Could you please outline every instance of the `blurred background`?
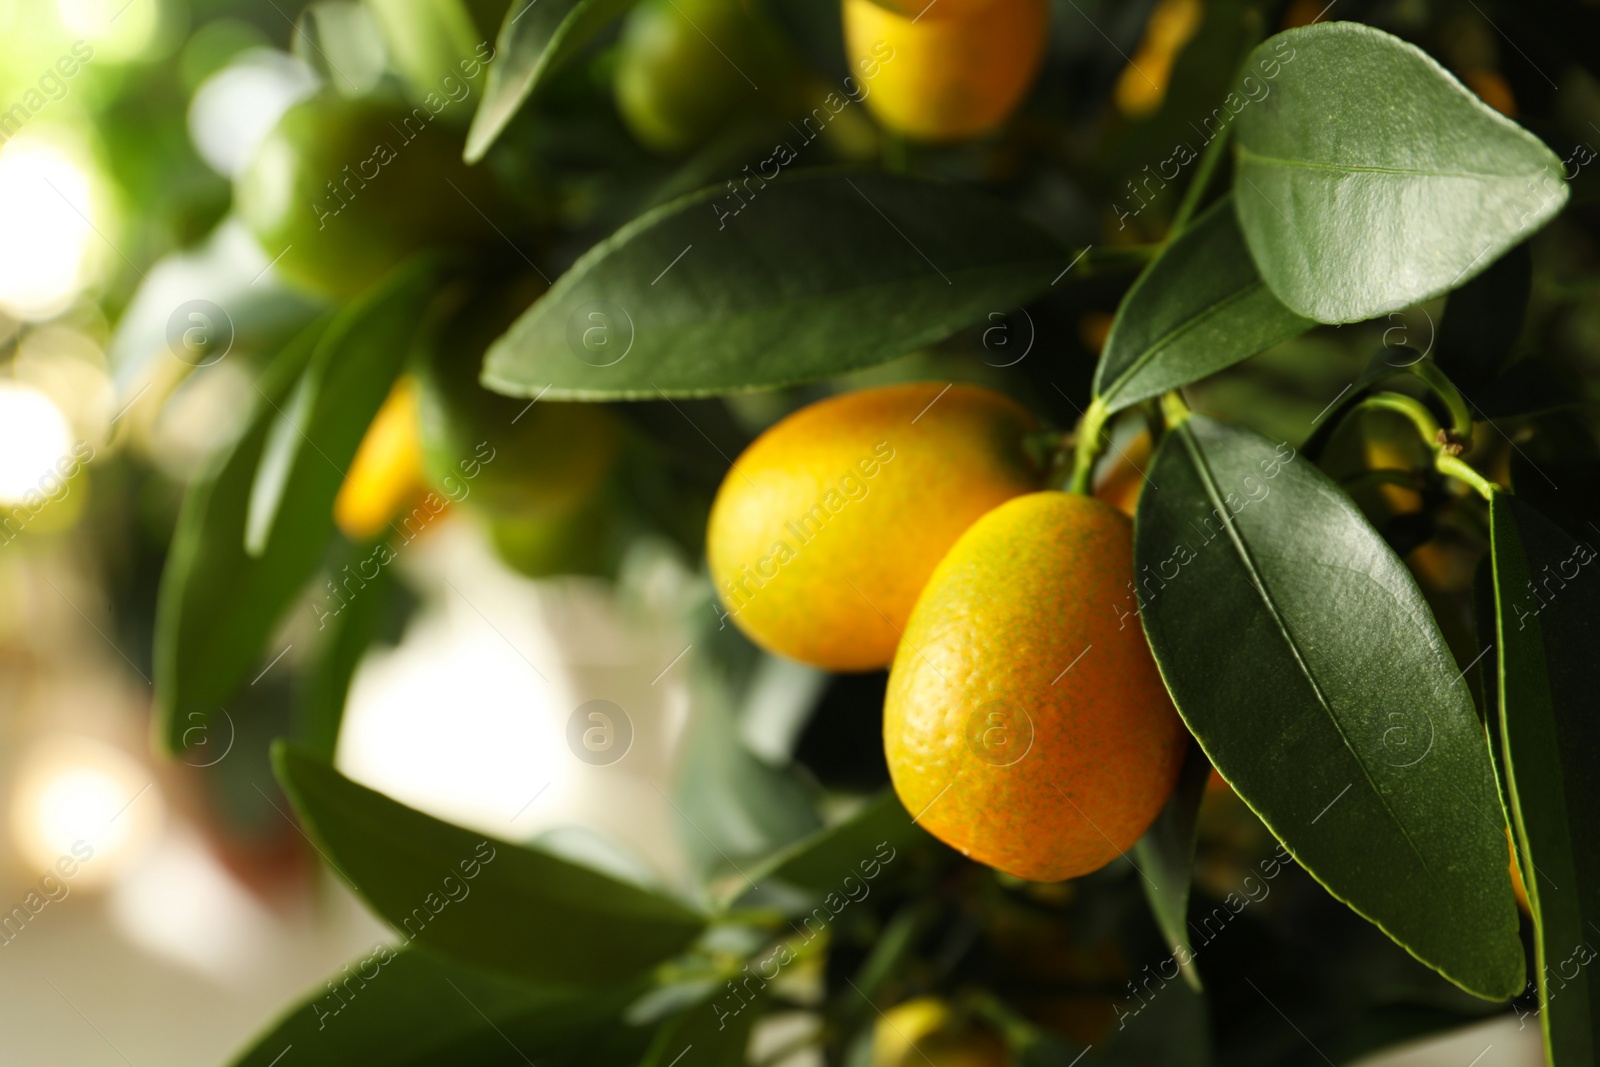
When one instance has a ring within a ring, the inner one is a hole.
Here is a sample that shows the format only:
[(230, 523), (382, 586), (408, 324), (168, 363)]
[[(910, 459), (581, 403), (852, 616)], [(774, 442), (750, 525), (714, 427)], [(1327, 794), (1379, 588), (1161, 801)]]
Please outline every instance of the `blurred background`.
[[(319, 87), (319, 52), (295, 0), (0, 0), (0, 849), (0, 1062), (22, 1064), (216, 1065), (333, 970), (394, 936), (327, 873), (291, 819), (266, 762), (266, 741), (285, 731), (321, 651), (313, 613), (297, 612), (273, 641), (258, 676), (179, 762), (156, 759), (149, 743), (154, 599), (185, 486), (242, 427), (258, 360), (320, 307), (279, 282), (266, 251), (230, 216), (232, 184), (281, 113)], [(607, 577), (529, 578), (508, 566), (478, 523), (449, 511), (402, 554), (372, 644), (353, 671), (337, 759), (345, 773), (414, 806), (500, 838), (541, 839), (602, 864), (639, 867), (674, 885), (702, 869), (666, 795), (699, 725), (736, 731), (745, 751), (775, 764), (798, 758), (829, 784), (868, 790), (885, 781), (872, 713), (881, 679), (838, 679), (755, 656), (730, 680), (701, 668), (717, 627), (698, 562), (669, 539), (639, 538)], [(1186, 34), (1147, 30), (1152, 4), (1085, 4), (1058, 4), (1059, 45), (1041, 82), (1048, 102), (1093, 91), (1112, 108), (1064, 159), (1112, 143), (1124, 160), (1154, 158), (1129, 131), (1162, 103), (1121, 73), (1127, 53), (1168, 71)], [(1383, 325), (1316, 332), (1291, 344), (1322, 349), (1321, 377), (1295, 378), (1305, 402), (1256, 413), (1256, 423), (1302, 424), (1376, 348), (1424, 336), (1426, 312)], [(1494, 26), (1461, 5), (1378, 5), (1458, 48), (1456, 70), (1495, 106), (1514, 107)], [(1506, 1014), (1375, 1063), (1486, 1066), (1539, 1063), (1536, 1029)], [(1095, 234), (1109, 217), (1090, 185), (1035, 175), (1021, 198), (1069, 232)], [(1594, 353), (1598, 323), (1589, 279), (1540, 291), (1557, 349)], [(353, 84), (375, 84), (386, 69), (384, 47), (358, 3), (321, 3), (319, 21), (350, 24), (338, 66)], [(1197, 391), (1196, 406), (1222, 412), (1252, 405), (1265, 381), (1279, 389), (1297, 353), (1280, 350)], [(1116, 297), (1091, 292), (1056, 310), (1082, 388)], [(569, 743), (574, 717), (594, 700), (626, 731), (625, 759), (586, 762)], [(932, 364), (972, 379), (995, 377), (975, 337), (881, 376), (910, 376)], [(1471, 575), (1448, 544), (1420, 539), (1440, 588), (1460, 594)], [(1265, 847), (1236, 801), (1212, 797), (1209, 825)], [(1592, 77), (1565, 74), (1571, 117), (1600, 116)], [(1585, 235), (1551, 237), (1551, 256), (1587, 268), (1593, 251)], [(753, 400), (734, 411), (747, 431), (782, 414), (789, 399)], [(793, 833), (759, 820), (717, 831), (730, 838)]]

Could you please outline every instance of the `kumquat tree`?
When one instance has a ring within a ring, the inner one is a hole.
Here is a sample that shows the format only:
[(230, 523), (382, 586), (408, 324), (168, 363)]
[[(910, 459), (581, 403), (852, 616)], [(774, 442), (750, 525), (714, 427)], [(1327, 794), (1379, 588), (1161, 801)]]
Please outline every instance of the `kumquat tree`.
[[(58, 1023), (89, 1063), (863, 1067), (1600, 1064), (1600, 211), (1600, 6), (1455, 0), (313, 0), (33, 0), (10, 5), (16, 107), (2, 113), (0, 306), (13, 337), (0, 399), (4, 648), (39, 647), (123, 693), (114, 716), (83, 712), (88, 682), (17, 718), (17, 741), (86, 734), (121, 771), (13, 757), (16, 905), (0, 936), (38, 1008), (11, 1021), (14, 1062), (39, 1062)], [(119, 970), (136, 1014), (80, 976), (98, 957), (44, 947), (90, 920), (66, 892), (95, 883), (109, 923), (170, 961)], [(191, 1020), (164, 969), (182, 964), (243, 992), (215, 1025)]]

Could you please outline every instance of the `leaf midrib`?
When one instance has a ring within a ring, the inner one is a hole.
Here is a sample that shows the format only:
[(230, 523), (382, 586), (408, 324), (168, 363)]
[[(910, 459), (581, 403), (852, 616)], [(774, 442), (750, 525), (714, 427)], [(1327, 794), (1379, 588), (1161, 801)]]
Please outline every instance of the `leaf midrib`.
[[(918, 274), (856, 286), (824, 290), (807, 297), (775, 299), (752, 304), (737, 312), (716, 317), (687, 318), (658, 324), (655, 328), (658, 334), (668, 336), (662, 347), (682, 347), (682, 333), (705, 329), (721, 331), (770, 315), (774, 309), (800, 311), (807, 307), (836, 299), (842, 294), (869, 294), (876, 290), (888, 291), (908, 285), (922, 285), (935, 278), (937, 274)], [(585, 386), (556, 386), (552, 392), (571, 398), (619, 398), (654, 397), (662, 393), (674, 397), (719, 395), (732, 390), (763, 390), (813, 380), (833, 372), (825, 371), (820, 374), (809, 372), (777, 380), (712, 386), (691, 391), (663, 390), (654, 384), (602, 389)], [(1013, 260), (999, 265), (978, 266), (945, 272), (947, 277), (961, 278), (973, 274), (993, 275), (995, 271), (1017, 271), (1048, 263), (1045, 259)], [(547, 381), (527, 381), (502, 372), (484, 377), (484, 382), (515, 388), (536, 388), (554, 383)], [(530, 350), (538, 346), (524, 338), (537, 334), (543, 324), (530, 323), (499, 342)], [(541, 302), (557, 297), (552, 306), (566, 295), (552, 292), (540, 298)], [(731, 369), (741, 366), (743, 361), (733, 360), (727, 364)], [(585, 279), (574, 279), (574, 289)], [(902, 351), (913, 351), (915, 345)]]
[(1326, 171), (1340, 173), (1365, 173), (1403, 177), (1448, 178), (1480, 181), (1489, 180), (1513, 180), (1528, 176), (1524, 173), (1503, 174), (1492, 172), (1443, 171), (1337, 163), (1329, 163), (1272, 156), (1250, 150), (1241, 143), (1236, 146), (1240, 157), (1288, 168)]
[[(1303, 655), (1286, 621), (1268, 595), (1253, 556), (1238, 534), (1232, 521), (1223, 524), (1230, 542), (1247, 570), (1251, 582), (1308, 682), (1318, 702), (1386, 813), (1426, 872), (1432, 878), (1432, 869), (1373, 777), (1367, 765), (1353, 745)], [(1179, 433), (1213, 509), (1228, 507), (1219, 495), (1215, 480), (1189, 429), (1185, 427)]]

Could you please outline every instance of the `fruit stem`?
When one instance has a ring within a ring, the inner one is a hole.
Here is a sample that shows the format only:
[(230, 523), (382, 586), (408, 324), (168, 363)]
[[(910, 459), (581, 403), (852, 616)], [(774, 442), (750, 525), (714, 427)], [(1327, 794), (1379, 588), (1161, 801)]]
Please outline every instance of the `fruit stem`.
[(1424, 404), (1414, 398), (1393, 392), (1381, 392), (1363, 400), (1352, 408), (1348, 418), (1367, 410), (1382, 410), (1401, 415), (1411, 421), (1429, 449), (1436, 449), (1440, 444), (1443, 431), (1434, 417)]
[(1451, 430), (1458, 442), (1464, 445), (1470, 442), (1473, 429), (1473, 418), (1461, 393), (1438, 366), (1430, 360), (1424, 359), (1412, 364), (1407, 368), (1422, 380), (1447, 408), (1451, 418)]
[(1440, 473), (1464, 482), (1488, 501), (1497, 488), (1468, 464), (1459, 458), (1462, 446), (1454, 432), (1443, 430), (1426, 406), (1414, 398), (1393, 392), (1383, 392), (1367, 398), (1352, 408), (1348, 418), (1366, 410), (1384, 410), (1401, 415), (1411, 421), (1434, 456), (1433, 466)]
[(1074, 466), (1066, 488), (1068, 492), (1087, 494), (1091, 492), (1094, 467), (1110, 437), (1105, 433), (1104, 426), (1110, 415), (1101, 399), (1097, 396), (1091, 402), (1079, 421), (1076, 431)]
[(1441, 473), (1459, 480), (1467, 484), (1486, 500), (1491, 502), (1496, 491), (1502, 491), (1459, 457), (1442, 449), (1436, 454), (1435, 468)]

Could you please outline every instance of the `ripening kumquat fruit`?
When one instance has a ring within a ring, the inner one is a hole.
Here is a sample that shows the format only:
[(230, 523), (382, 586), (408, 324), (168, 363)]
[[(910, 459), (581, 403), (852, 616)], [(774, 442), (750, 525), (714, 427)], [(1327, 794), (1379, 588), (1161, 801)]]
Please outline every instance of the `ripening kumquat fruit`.
[(478, 208), (493, 213), (493, 185), (484, 170), (466, 166), (448, 130), (426, 124), (427, 109), (409, 109), (393, 100), (323, 94), (290, 107), (264, 139), (236, 184), (236, 210), (279, 275), (295, 286), (314, 293), (342, 298), (355, 296), (420, 248), (471, 243), (495, 234)]
[(385, 528), (393, 516), (424, 494), (427, 488), (418, 425), (417, 385), (410, 377), (398, 380), (364, 435), (334, 503), (335, 522), (346, 538), (357, 543), (368, 541)]
[(466, 302), (433, 340), (418, 371), (418, 417), (425, 471), (444, 497), (494, 519), (541, 520), (568, 514), (592, 497), (619, 463), (624, 439), (623, 423), (604, 404), (513, 398), (487, 389), (478, 382), (485, 349), (545, 287), (539, 279), (522, 279), (510, 286), (481, 292)]
[(1113, 95), (1119, 110), (1132, 117), (1140, 117), (1154, 112), (1165, 98), (1177, 56), (1199, 28), (1202, 12), (1201, 0), (1160, 0), (1150, 14), (1141, 43), (1119, 76)]
[(732, 619), (753, 641), (774, 652), (833, 671), (870, 670), (888, 665), (924, 581), (957, 538), (982, 515), (1010, 498), (1041, 488), (1043, 473), (1023, 444), (1037, 424), (1025, 408), (1001, 394), (975, 386), (916, 383), (869, 389), (829, 398), (795, 412), (768, 429), (739, 457), (719, 488), (707, 529), (707, 555), (713, 582)]
[(1005, 1045), (998, 1036), (989, 1030), (972, 1027), (958, 1029), (953, 1026), (954, 1014), (946, 1001), (935, 997), (918, 997), (900, 1004), (883, 1013), (874, 1030), (871, 1067), (913, 1067), (930, 1064), (934, 1067), (1004, 1067), (1009, 1061)]
[(742, 0), (643, 0), (624, 19), (613, 86), (619, 113), (634, 136), (650, 149), (667, 155), (688, 151), (708, 139), (730, 116), (762, 99), (758, 87), (765, 81), (770, 95), (786, 87), (780, 49)]
[(1047, 45), (1049, 13), (1047, 0), (937, 0), (930, 4), (896, 4), (896, 11), (872, 0), (843, 0), (843, 18), (847, 52), (861, 79), (867, 106), (885, 126), (915, 139), (947, 142), (977, 136), (998, 127), (1021, 102), (1038, 71)]
[(1134, 845), (1166, 803), (1185, 755), (1186, 735), (1136, 619), (1120, 618), (1115, 609), (1133, 572), (1131, 522), (1103, 500), (1049, 490), (1019, 497), (986, 514), (961, 537), (931, 576), (913, 611), (891, 671), (884, 709), (886, 755), (896, 793), (925, 829), (974, 859), (1026, 880), (1055, 881), (1093, 872)]

